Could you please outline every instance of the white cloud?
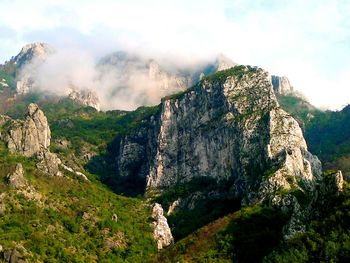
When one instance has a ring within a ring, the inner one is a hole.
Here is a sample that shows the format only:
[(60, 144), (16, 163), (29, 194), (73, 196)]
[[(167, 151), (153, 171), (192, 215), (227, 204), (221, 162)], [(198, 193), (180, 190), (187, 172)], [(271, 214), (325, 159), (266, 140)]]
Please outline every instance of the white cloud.
[(350, 89), (346, 89), (346, 75), (350, 68), (350, 48), (348, 44), (350, 37), (350, 2), (345, 0), (312, 0), (308, 1), (300, 0), (289, 1), (283, 0), (238, 0), (232, 1), (224, 0), (212, 1), (198, 0), (160, 1), (154, 0), (146, 1), (136, 0), (122, 1), (102, 0), (96, 1), (90, 0), (80, 1), (62, 0), (58, 1), (50, 0), (2, 0), (0, 12), (0, 29), (5, 28), (16, 32), (16, 36), (0, 36), (0, 59), (4, 60), (15, 54), (25, 41), (44, 41), (60, 46), (83, 46), (96, 55), (109, 52), (120, 47), (139, 50), (146, 50), (160, 57), (169, 57), (189, 63), (194, 59), (204, 58), (220, 52), (225, 53), (238, 63), (258, 65), (278, 74), (287, 75), (296, 88), (304, 93), (318, 106), (328, 105), (333, 108), (342, 107), (350, 97)]

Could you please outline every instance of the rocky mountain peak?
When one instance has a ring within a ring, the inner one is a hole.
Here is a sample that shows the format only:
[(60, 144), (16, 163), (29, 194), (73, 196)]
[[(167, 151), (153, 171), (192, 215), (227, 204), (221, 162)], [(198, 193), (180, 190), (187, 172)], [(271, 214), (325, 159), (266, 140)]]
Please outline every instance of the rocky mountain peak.
[(293, 88), (289, 80), (286, 76), (281, 76), (283, 77), (272, 75), (271, 78), (272, 83), (274, 91), (276, 94), (284, 96), (285, 95), (290, 95), (295, 93)]
[(217, 56), (214, 64), (215, 64), (216, 71), (219, 71), (228, 69), (237, 65), (239, 65), (224, 55), (222, 54), (218, 54)]
[(53, 48), (48, 45), (49, 44), (43, 43), (41, 43), (37, 42), (39, 43), (34, 43), (28, 44), (23, 47), (18, 55), (13, 58), (10, 62), (14, 63), (16, 66), (20, 68), (26, 64), (27, 64), (33, 61), (33, 60), (37, 60), (42, 61), (46, 59), (49, 54), (53, 52)]
[(100, 111), (100, 104), (99, 99), (97, 95), (94, 91), (89, 90), (85, 90), (71, 89), (71, 91), (69, 93), (68, 98), (84, 106), (89, 106), (94, 108), (98, 111)]
[(51, 132), (48, 124), (47, 119), (43, 112), (39, 108), (37, 104), (31, 103), (28, 107), (27, 115), (24, 121), (20, 120), (16, 120), (8, 119), (7, 124), (7, 129), (5, 133), (0, 137), (6, 142), (10, 152), (15, 153), (19, 153), (23, 155), (28, 157), (32, 156), (36, 154), (44, 149), (48, 149), (50, 145), (51, 136)]
[[(279, 193), (299, 190), (306, 193), (312, 192), (321, 175), (321, 165), (319, 160), (308, 151), (301, 129), (296, 121), (280, 107), (275, 96), (269, 73), (261, 69), (247, 66), (237, 66), (204, 78), (199, 84), (181, 94), (165, 98), (160, 105), (159, 113), (148, 121), (151, 129), (140, 129), (120, 140), (118, 160), (119, 175), (145, 178), (148, 189), (167, 189), (179, 183), (187, 183), (197, 178), (206, 178), (216, 181), (218, 185), (230, 182), (232, 194), (241, 199), (243, 204), (264, 203), (273, 203), (276, 207), (285, 202), (287, 197)], [(289, 230), (296, 231), (293, 224)], [(295, 205), (289, 209), (294, 212)]]

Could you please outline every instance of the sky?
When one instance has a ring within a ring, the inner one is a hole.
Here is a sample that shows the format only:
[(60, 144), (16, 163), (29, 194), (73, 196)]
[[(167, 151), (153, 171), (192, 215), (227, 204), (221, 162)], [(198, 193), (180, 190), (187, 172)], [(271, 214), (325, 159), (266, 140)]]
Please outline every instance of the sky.
[(350, 89), (349, 85), (350, 69), (350, 0), (231, 0), (201, 1), (193, 0), (162, 1), (152, 0), (145, 1), (139, 0), (120, 1), (116, 0), (59, 0), (0, 0), (0, 64), (18, 53), (23, 45), (32, 42), (46, 42), (57, 48), (66, 48), (86, 51), (96, 58), (120, 49), (134, 50), (151, 53), (155, 56), (173, 59), (179, 63), (188, 64), (222, 53), (239, 63), (259, 66), (274, 74), (288, 77), (295, 89), (301, 92), (315, 105), (322, 108), (339, 109), (350, 102)]

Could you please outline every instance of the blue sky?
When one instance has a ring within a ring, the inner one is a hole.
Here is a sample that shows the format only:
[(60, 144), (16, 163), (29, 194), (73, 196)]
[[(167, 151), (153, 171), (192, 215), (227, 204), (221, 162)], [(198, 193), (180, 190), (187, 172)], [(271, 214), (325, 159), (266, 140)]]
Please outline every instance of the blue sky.
[(126, 1), (108, 0), (91, 1), (65, 0), (56, 1), (52, 0), (0, 0), (0, 63), (18, 53), (23, 44), (35, 41), (47, 42), (56, 47), (63, 48), (68, 47), (86, 51), (97, 57), (120, 48), (145, 51), (160, 57), (168, 57), (176, 59), (180, 63), (190, 63), (195, 60), (207, 58), (218, 53), (223, 53), (239, 63), (257, 65), (269, 70), (271, 73), (288, 76), (295, 88), (303, 92), (316, 106), (336, 109), (350, 103), (350, 88), (348, 84), (350, 73), (350, 1), (298, 0), (289, 1), (279, 0), (198, 1), (194, 0), (162, 1), (151, 0), (147, 1), (130, 0)]

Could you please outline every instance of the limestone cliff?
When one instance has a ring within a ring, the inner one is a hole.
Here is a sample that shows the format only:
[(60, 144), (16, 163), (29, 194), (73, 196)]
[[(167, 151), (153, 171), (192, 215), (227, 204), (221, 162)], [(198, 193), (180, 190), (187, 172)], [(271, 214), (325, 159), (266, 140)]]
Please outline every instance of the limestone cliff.
[(272, 83), (273, 87), (275, 93), (279, 95), (290, 95), (294, 93), (294, 90), (288, 78), (284, 76), (281, 77), (279, 76), (272, 75), (271, 78)]
[(24, 171), (23, 167), (21, 163), (17, 163), (15, 170), (13, 173), (7, 175), (6, 180), (9, 186), (15, 188), (21, 188), (27, 185), (27, 181), (25, 177), (24, 176)]
[(27, 64), (32, 63), (35, 61), (33, 60), (38, 60), (42, 61), (46, 59), (49, 54), (53, 52), (53, 48), (48, 45), (49, 44), (43, 43), (41, 43), (37, 42), (39, 43), (31, 43), (24, 46), (23, 47), (18, 55), (17, 55), (10, 60), (9, 63), (13, 63), (16, 67), (20, 69), (24, 67)]
[[(75, 171), (71, 168), (63, 164), (60, 158), (54, 153), (50, 152), (51, 132), (46, 116), (36, 103), (29, 104), (27, 113), (24, 120), (14, 120), (7, 116), (0, 115), (0, 139), (5, 142), (11, 154), (19, 154), (28, 157), (35, 157), (37, 161), (36, 167), (41, 171), (50, 175), (57, 176), (62, 176), (63, 174), (61, 170), (66, 170), (79, 176), (86, 180), (88, 180), (84, 174), (78, 171)], [(20, 174), (19, 168), (16, 174)], [(18, 179), (18, 176), (13, 177)]]
[(49, 44), (43, 43), (33, 43), (25, 45), (21, 50), (20, 53), (11, 59), (8, 63), (12, 65), (16, 70), (16, 80), (17, 78), (16, 87), (16, 94), (25, 94), (31, 91), (35, 86), (35, 82), (32, 75), (36, 72), (38, 67), (46, 60), (49, 55), (53, 53), (53, 48), (48, 45)]
[(68, 98), (84, 106), (89, 106), (94, 108), (98, 111), (100, 111), (100, 104), (99, 99), (97, 95), (94, 91), (88, 90), (82, 90), (72, 89), (69, 93)]
[(170, 245), (174, 242), (174, 240), (169, 227), (166, 219), (163, 214), (163, 209), (160, 204), (156, 203), (153, 207), (152, 212), (152, 218), (154, 219), (153, 226), (154, 229), (153, 236), (157, 243), (157, 248), (160, 249), (164, 248)]
[(321, 164), (317, 157), (308, 152), (306, 143), (299, 125), (291, 116), (281, 109), (276, 99), (269, 74), (262, 69), (242, 66), (238, 66), (205, 78), (197, 85), (183, 93), (163, 99), (158, 113), (147, 120), (131, 134), (120, 138), (117, 160), (119, 176), (137, 176), (145, 179), (147, 188), (167, 189), (178, 183), (190, 182), (193, 178), (203, 177), (215, 179), (219, 183), (230, 184), (232, 193), (245, 204), (264, 203), (280, 207), (286, 202), (286, 198), (293, 199), (290, 209), (292, 213), (297, 212), (297, 201), (292, 194), (299, 192), (306, 195), (312, 192), (321, 176)]
[(30, 157), (36, 154), (44, 149), (48, 149), (50, 145), (51, 136), (51, 132), (48, 124), (47, 119), (43, 112), (39, 109), (37, 105), (33, 103), (29, 105), (27, 114), (24, 121), (19, 120), (15, 120), (9, 119), (7, 123), (5, 131), (1, 135), (1, 139), (5, 141), (11, 153), (19, 153), (25, 156)]

